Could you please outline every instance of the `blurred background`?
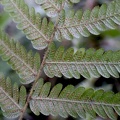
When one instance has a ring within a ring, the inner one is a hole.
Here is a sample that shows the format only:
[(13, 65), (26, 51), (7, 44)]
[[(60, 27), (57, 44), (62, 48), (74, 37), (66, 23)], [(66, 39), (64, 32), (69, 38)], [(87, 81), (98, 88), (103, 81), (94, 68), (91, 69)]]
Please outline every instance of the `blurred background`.
[[(105, 50), (111, 50), (115, 51), (120, 49), (120, 29), (119, 26), (117, 30), (109, 30), (105, 32), (102, 33), (98, 36), (91, 35), (90, 37), (86, 38), (82, 37), (79, 39), (75, 39), (71, 41), (63, 40), (62, 43), (55, 41), (58, 47), (61, 44), (67, 48), (71, 46), (72, 47), (76, 50), (82, 47), (83, 49), (83, 47), (87, 49), (92, 47), (93, 48), (97, 49), (102, 48)], [(97, 79), (93, 79), (87, 80), (82, 77), (78, 80), (74, 79), (66, 79), (65, 77), (59, 78), (54, 77), (53, 79), (48, 78), (43, 72), (42, 77), (43, 77), (45, 81), (49, 81), (53, 84), (51, 85), (53, 86), (58, 83), (62, 83), (64, 87), (68, 85), (69, 84), (71, 84), (75, 86), (83, 86), (87, 88), (92, 87), (96, 89), (102, 88), (107, 91), (110, 90), (111, 90), (116, 93), (116, 92), (120, 91), (120, 80), (112, 77), (108, 79), (101, 77)], [(44, 50), (40, 51), (36, 51), (32, 46), (30, 40), (27, 40), (27, 39), (23, 33), (16, 28), (16, 25), (5, 11), (2, 5), (0, 5), (0, 29), (4, 30), (11, 38), (14, 38), (17, 43), (18, 41), (25, 46), (28, 51), (32, 49), (35, 52), (39, 52), (41, 56), (42, 59), (45, 51)], [(103, 3), (109, 4), (108, 3), (112, 0), (81, 0), (81, 2), (77, 4), (76, 4), (72, 7), (76, 10), (81, 9), (85, 10), (88, 9), (92, 9), (94, 6), (99, 5), (99, 6)], [(2, 61), (0, 57), (0, 72), (2, 72), (4, 73), (6, 77), (10, 77), (13, 83), (16, 82), (20, 85), (19, 79), (20, 79), (14, 70), (11, 69), (9, 65), (5, 62)], [(84, 120), (80, 118), (75, 119), (71, 117), (64, 119), (60, 117), (45, 116), (41, 114), (40, 116), (36, 116), (28, 109), (27, 113), (25, 115), (25, 119), (23, 120)], [(29, 7), (34, 7), (36, 10), (36, 12), (40, 12), (43, 17), (46, 16), (45, 13), (45, 12), (41, 7), (34, 3), (34, 0), (25, 0)], [(2, 113), (0, 113), (0, 120), (8, 120), (2, 116)], [(31, 87), (31, 85), (26, 85), (28, 92)], [(102, 118), (98, 117), (94, 120), (103, 120)], [(89, 115), (87, 119), (88, 120), (90, 120)], [(53, 19), (52, 19), (53, 21), (55, 20)], [(117, 119), (120, 120), (120, 118)]]

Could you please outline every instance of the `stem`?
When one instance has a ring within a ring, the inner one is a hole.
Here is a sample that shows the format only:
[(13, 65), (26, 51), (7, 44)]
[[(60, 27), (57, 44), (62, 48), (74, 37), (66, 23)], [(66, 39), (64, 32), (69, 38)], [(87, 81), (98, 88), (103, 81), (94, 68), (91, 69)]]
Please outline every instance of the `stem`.
[(47, 51), (45, 53), (43, 60), (41, 64), (40, 69), (36, 78), (36, 79), (33, 84), (27, 99), (26, 103), (24, 107), (21, 115), (20, 116), (19, 120), (23, 120), (22, 119), (26, 110), (31, 99), (31, 97), (33, 93), (35, 86), (41, 75), (43, 67), (44, 67), (47, 56), (49, 52), (49, 48), (48, 50), (49, 46), (53, 40), (55, 33), (57, 24), (56, 23), (55, 29), (51, 37), (50, 41), (48, 45)]
[[(35, 81), (34, 82), (31, 89), (27, 99), (26, 103), (24, 107), (21, 115), (20, 116), (19, 120), (23, 120), (22, 119), (26, 110), (31, 99), (31, 97), (32, 95), (36, 84), (39, 79), (39, 78), (41, 75), (43, 67), (44, 67), (45, 61), (47, 57), (49, 50), (48, 48), (47, 51), (46, 51), (42, 62), (41, 65), (40, 69)], [(51, 40), (52, 41), (48, 44), (51, 45), (49, 44), (53, 41)]]
[[(47, 51), (45, 53), (43, 60), (41, 64), (40, 69), (36, 78), (36, 79), (33, 84), (29, 94), (25, 105), (19, 118), (19, 120), (23, 120), (22, 119), (28, 106), (31, 99), (32, 95), (34, 91), (35, 86), (41, 75), (43, 67), (44, 67), (47, 56), (49, 52), (49, 46), (53, 40), (56, 30), (58, 25), (59, 17), (58, 18), (56, 21), (54, 28), (55, 28), (53, 34), (51, 36), (48, 46)], [(62, 10), (64, 6), (65, 5), (61, 6), (61, 8), (59, 12), (59, 14), (61, 10)], [(64, 4), (65, 4), (65, 3), (64, 2)]]

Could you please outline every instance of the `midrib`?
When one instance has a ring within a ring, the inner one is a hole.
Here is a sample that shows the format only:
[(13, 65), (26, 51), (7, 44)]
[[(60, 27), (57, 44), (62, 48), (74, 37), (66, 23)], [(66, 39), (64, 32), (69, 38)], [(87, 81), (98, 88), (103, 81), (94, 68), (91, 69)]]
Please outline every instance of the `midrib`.
[(17, 10), (19, 14), (20, 13), (22, 17), (23, 15), (23, 18), (36, 30), (48, 43), (49, 41), (43, 33), (38, 29), (37, 28), (36, 26), (32, 24), (32, 23), (21, 11), (13, 1), (14, 0), (10, 0), (11, 2)]
[[(63, 26), (58, 27), (58, 29), (68, 29), (68, 28), (72, 28), (72, 27), (82, 27), (82, 28), (85, 28), (86, 26), (88, 26), (92, 24), (94, 25), (96, 23), (107, 19), (110, 19), (111, 17), (114, 17), (118, 15), (120, 15), (120, 13), (114, 13), (113, 15), (110, 16), (106, 16), (103, 18), (102, 16), (100, 19), (97, 19), (96, 17), (94, 21), (90, 21), (90, 20), (86, 21), (85, 22), (81, 23), (81, 21), (80, 22), (79, 24), (75, 24), (75, 25), (69, 25), (69, 26), (63, 25)], [(82, 19), (81, 20), (82, 20)]]
[(8, 99), (9, 99), (15, 104), (13, 105), (17, 105), (15, 106), (20, 110), (22, 110), (20, 106), (15, 102), (13, 98), (12, 99), (8, 93), (6, 93), (0, 86), (0, 90), (5, 94), (6, 97), (7, 95)]
[(57, 65), (62, 64), (69, 64), (82, 65), (120, 65), (120, 62), (95, 62), (97, 61), (93, 62), (69, 62), (63, 61), (65, 62), (53, 61), (46, 61), (46, 64), (59, 64)]
[(11, 49), (7, 48), (9, 47), (5, 45), (7, 44), (4, 44), (4, 42), (2, 40), (0, 41), (3, 46), (4, 46), (7, 51), (9, 51), (10, 54), (16, 58), (22, 63), (35, 75), (38, 74), (32, 69), (31, 68), (28, 64), (27, 64), (23, 61), (25, 60), (23, 60), (13, 52), (12, 53)]
[(87, 101), (88, 100), (76, 100), (72, 99), (74, 100), (70, 99), (72, 100), (65, 98), (48, 98), (50, 97), (46, 98), (36, 97), (32, 97), (32, 100), (35, 101), (46, 101), (50, 102), (48, 101), (52, 102), (56, 101), (57, 102), (61, 102), (62, 104), (62, 102), (74, 104), (76, 103), (79, 104), (83, 104), (96, 105), (103, 105), (112, 107), (112, 106), (116, 107), (114, 106), (119, 107), (120, 107), (120, 104), (116, 104), (112, 103), (114, 104), (110, 103), (106, 103), (101, 101), (100, 102), (96, 102), (91, 100)]

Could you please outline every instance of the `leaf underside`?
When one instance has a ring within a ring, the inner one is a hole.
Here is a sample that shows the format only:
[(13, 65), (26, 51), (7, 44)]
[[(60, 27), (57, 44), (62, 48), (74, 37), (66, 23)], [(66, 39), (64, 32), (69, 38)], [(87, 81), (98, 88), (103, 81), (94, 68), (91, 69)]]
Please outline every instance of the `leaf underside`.
[[(32, 44), (35, 49), (40, 50), (46, 48), (51, 40), (56, 28), (55, 36), (58, 41), (64, 39), (70, 40), (74, 37), (79, 39), (80, 35), (87, 37), (91, 34), (97, 35), (101, 32), (110, 29), (115, 29), (117, 25), (120, 25), (120, 0), (115, 0), (108, 5), (104, 4), (100, 7), (95, 7), (92, 11), (86, 10), (84, 13), (80, 10), (75, 13), (74, 11), (70, 11), (66, 14), (64, 9), (60, 12), (62, 6), (70, 4), (79, 2), (81, 0), (34, 0), (39, 4), (45, 9), (48, 16), (53, 17), (57, 16), (60, 11), (58, 26), (54, 29), (54, 25), (52, 22), (48, 22), (47, 18), (42, 19), (39, 13), (35, 13), (35, 8), (29, 9), (28, 7), (24, 2), (24, 0), (0, 0), (0, 2), (4, 5), (6, 10), (17, 24), (18, 29), (22, 30), (26, 34), (27, 38), (31, 40)], [(117, 120), (117, 114), (120, 115), (120, 93), (115, 94), (112, 92), (106, 92), (103, 90), (99, 90), (87, 89), (86, 91), (84, 87), (73, 88), (75, 86), (69, 85), (63, 89), (62, 84), (58, 84), (51, 89), (51, 84), (48, 82), (44, 84), (41, 78), (36, 84), (34, 91), (29, 104), (30, 104), (31, 111), (37, 115), (41, 113), (45, 115), (51, 115), (55, 116), (59, 115), (66, 118), (70, 115), (75, 118), (79, 116), (84, 119), (88, 113), (93, 120), (97, 115), (105, 119)], [(92, 49), (85, 50), (83, 47), (74, 53), (74, 49), (70, 47), (67, 51), (61, 46), (57, 50), (53, 42), (49, 47), (49, 52), (47, 58), (45, 62), (44, 70), (45, 74), (51, 78), (55, 76), (60, 77), (63, 75), (68, 78), (73, 78), (79, 79), (81, 75), (87, 79), (92, 78), (97, 78), (101, 76), (108, 78), (112, 76), (119, 79), (120, 67), (120, 51), (108, 51), (106, 52), (102, 49), (96, 50)], [(38, 53), (33, 56), (33, 54), (31, 51), (27, 53), (26, 49), (18, 43), (15, 43), (14, 40), (8, 40), (8, 37), (0, 31), (0, 54), (3, 60), (8, 62), (11, 66), (19, 75), (22, 83), (27, 84), (32, 82), (36, 79), (40, 66), (40, 57)], [(0, 106), (4, 116), (12, 119), (18, 117), (21, 113), (25, 104), (26, 100), (26, 89), (22, 86), (19, 91), (18, 84), (11, 85), (11, 81), (8, 77), (6, 82), (4, 76), (0, 73)]]
[(47, 15), (47, 16), (51, 17), (55, 17), (58, 16), (58, 15), (61, 10), (62, 7), (64, 10), (64, 6), (71, 6), (73, 2), (74, 3), (77, 3), (81, 1), (79, 0), (35, 0), (36, 3), (40, 5), (41, 5), (41, 6), (45, 11)]
[(4, 116), (10, 119), (17, 118), (22, 112), (22, 110), (25, 104), (26, 98), (26, 90), (24, 86), (21, 87), (19, 91), (19, 89), (17, 84), (15, 83), (12, 87), (11, 81), (8, 77), (5, 81), (4, 75), (1, 72), (0, 74), (0, 106)]
[(79, 87), (75, 89), (74, 86), (70, 85), (69, 85), (62, 90), (62, 84), (58, 84), (50, 91), (51, 84), (48, 82), (43, 85), (43, 81), (41, 78), (36, 85), (34, 93), (30, 102), (30, 107), (32, 111), (33, 112), (37, 115), (39, 115), (39, 113), (41, 113), (45, 115), (50, 115), (57, 116), (58, 114), (63, 117), (65, 118), (69, 116), (67, 115), (70, 115), (76, 118), (77, 117), (79, 116), (83, 118), (86, 118), (86, 114), (89, 114), (93, 120), (96, 116), (96, 114), (105, 119), (109, 118), (112, 120), (117, 120), (115, 112), (119, 115), (120, 115), (120, 93), (114, 94), (112, 93), (114, 92), (104, 92), (104, 90), (99, 90), (95, 91), (92, 89), (91, 88), (86, 90), (82, 87)]
[(40, 67), (40, 58), (39, 53), (36, 53), (33, 57), (33, 53), (34, 52), (30, 51), (27, 53), (26, 49), (21, 45), (19, 44), (21, 43), (15, 43), (14, 40), (9, 40), (7, 36), (1, 31), (0, 32), (0, 54), (2, 58), (2, 60), (7, 61), (8, 63), (12, 68), (12, 69), (16, 71), (21, 79), (23, 79), (20, 81), (24, 84), (28, 84), (34, 81), (35, 80)]
[(95, 51), (95, 49), (91, 48), (85, 51), (85, 49), (83, 48), (79, 49), (75, 54), (73, 48), (69, 48), (69, 49), (65, 51), (64, 47), (60, 46), (57, 50), (54, 43), (53, 42), (49, 48), (49, 52), (44, 69), (45, 74), (51, 78), (55, 76), (60, 77), (63, 75), (67, 78), (71, 78), (73, 77), (77, 79), (79, 79), (81, 74), (85, 78), (89, 79), (90, 78), (98, 78), (101, 76), (102, 76), (109, 79), (110, 75), (116, 78), (119, 78), (120, 68), (120, 51), (114, 51), (116, 52), (110, 51), (104, 52), (104, 50), (103, 49), (99, 49)]
[(9, 14), (18, 25), (17, 24), (17, 28), (23, 31), (28, 39), (30, 39), (34, 48), (38, 50), (40, 50), (46, 48), (51, 38), (51, 36), (54, 30), (54, 26), (52, 22), (48, 22), (46, 18), (43, 18), (43, 21), (40, 14), (39, 13), (35, 13), (35, 9), (33, 8), (29, 9), (27, 5), (25, 4), (24, 0), (1, 0), (1, 2), (4, 6), (6, 11), (10, 13)]
[(85, 37), (91, 36), (90, 35), (90, 33), (95, 35), (99, 35), (102, 31), (104, 31), (108, 29), (114, 29), (118, 26), (116, 25), (120, 25), (120, 2), (119, 0), (115, 0), (108, 4), (109, 5), (104, 4), (100, 7), (98, 6), (94, 7), (91, 11), (89, 10), (85, 10), (87, 11), (82, 12), (82, 10), (78, 10), (76, 13), (72, 10), (70, 11), (66, 14), (64, 10), (60, 12), (59, 22), (56, 33), (55, 32), (57, 41), (58, 40), (62, 40), (64, 38), (68, 40), (72, 40), (74, 38), (72, 37), (79, 38), (80, 38), (81, 35)]

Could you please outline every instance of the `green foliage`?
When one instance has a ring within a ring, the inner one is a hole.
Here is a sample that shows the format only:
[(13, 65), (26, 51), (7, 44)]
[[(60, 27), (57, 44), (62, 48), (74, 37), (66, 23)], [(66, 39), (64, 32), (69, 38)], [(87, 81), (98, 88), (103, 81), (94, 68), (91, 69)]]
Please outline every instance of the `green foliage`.
[(114, 51), (116, 52), (110, 51), (104, 52), (104, 50), (102, 49), (98, 49), (96, 52), (95, 49), (91, 48), (85, 51), (85, 49), (84, 48), (80, 48), (75, 54), (73, 48), (68, 48), (70, 49), (66, 50), (66, 53), (64, 47), (60, 46), (57, 50), (54, 43), (53, 42), (49, 48), (49, 54), (46, 60), (46, 63), (44, 68), (44, 72), (51, 78), (55, 76), (60, 77), (63, 75), (68, 78), (72, 78), (73, 77), (77, 79), (81, 78), (80, 77), (80, 74), (86, 78), (88, 79), (92, 78), (96, 78), (100, 77), (100, 75), (106, 78), (109, 78), (110, 76), (110, 75), (116, 78), (119, 78), (120, 68), (120, 51)]
[(8, 78), (5, 80), (4, 76), (1, 72), (0, 75), (0, 106), (4, 116), (10, 119), (18, 117), (20, 115), (25, 104), (26, 98), (26, 90), (24, 86), (21, 87), (19, 91), (19, 89), (17, 84), (16, 83), (12, 86), (10, 78)]
[(66, 6), (71, 6), (72, 3), (77, 3), (81, 0), (69, 0), (71, 1), (67, 0), (35, 0), (36, 3), (42, 6), (42, 7), (46, 12), (46, 14), (50, 17), (56, 17), (59, 13), (61, 10), (62, 9)]
[(86, 37), (90, 36), (90, 33), (96, 35), (100, 34), (101, 32), (106, 30), (109, 29), (115, 29), (116, 27), (116, 25), (120, 25), (120, 2), (119, 0), (115, 0), (108, 4), (109, 5), (104, 4), (100, 7), (97, 6), (92, 9), (92, 11), (88, 10), (82, 12), (82, 10), (78, 10), (76, 13), (72, 10), (68, 12), (70, 13), (65, 14), (65, 10), (61, 11), (60, 16), (59, 24), (57, 28), (56, 35), (56, 39), (58, 40), (62, 40), (62, 38), (64, 38), (70, 40), (74, 38), (72, 37), (79, 38), (81, 34), (82, 36)]
[(8, 13), (9, 11), (9, 14), (18, 25), (17, 24), (17, 28), (21, 30), (26, 34), (27, 38), (31, 40), (32, 43), (34, 48), (39, 50), (42, 49), (46, 48), (50, 40), (51, 36), (51, 34), (52, 34), (54, 30), (54, 26), (52, 22), (50, 22), (48, 23), (46, 18), (44, 18), (43, 21), (39, 13), (36, 14), (34, 8), (30, 9), (28, 7), (24, 2), (24, 0), (1, 0), (1, 2), (5, 7), (5, 9)]
[(0, 27), (2, 28), (5, 24), (9, 17), (9, 15), (7, 13), (3, 12), (1, 13), (0, 14)]
[(77, 117), (79, 116), (83, 118), (86, 118), (86, 114), (89, 114), (93, 120), (96, 116), (96, 114), (97, 114), (103, 118), (107, 119), (108, 118), (112, 119), (113, 120), (117, 120), (116, 115), (114, 111), (116, 111), (118, 115), (119, 113), (120, 115), (120, 93), (114, 94), (112, 93), (114, 92), (104, 92), (104, 90), (98, 90), (94, 91), (93, 89), (86, 89), (83, 87), (74, 88), (74, 86), (70, 85), (69, 85), (62, 90), (62, 84), (58, 84), (52, 88), (51, 92), (50, 90), (51, 84), (48, 82), (43, 85), (43, 79), (39, 80), (33, 94), (32, 99), (30, 102), (30, 107), (32, 111), (33, 112), (37, 115), (39, 115), (39, 112), (43, 113), (44, 115), (48, 115), (50, 114), (54, 116), (59, 115), (65, 118), (69, 116), (67, 115), (70, 115), (76, 118)]
[(40, 64), (40, 57), (38, 53), (37, 53), (33, 56), (32, 50), (27, 53), (26, 49), (21, 45), (19, 44), (21, 43), (15, 43), (14, 40), (9, 40), (7, 36), (2, 32), (0, 30), (0, 54), (2, 58), (2, 60), (7, 61), (10, 66), (11, 64), (12, 69), (16, 71), (19, 75), (20, 78), (22, 78), (21, 82), (24, 84), (27, 84), (33, 82), (36, 78), (37, 74), (39, 70)]
[(41, 62), (39, 53), (36, 53), (34, 56), (32, 51), (27, 52), (25, 48), (19, 43), (15, 43), (15, 41), (7, 37), (0, 29), (0, 53), (2, 60), (7, 62), (11, 67), (12, 69), (16, 71), (21, 79), (21, 83), (28, 84), (34, 82), (29, 94), (27, 95), (25, 87), (23, 86), (19, 89), (16, 83), (12, 86), (11, 80), (8, 77), (6, 81), (3, 74), (0, 74), (0, 106), (4, 116), (12, 119), (20, 116), (20, 120), (22, 120), (24, 114), (29, 104), (32, 112), (38, 115), (41, 113), (45, 115), (51, 115), (55, 116), (59, 115), (65, 118), (70, 115), (75, 118), (79, 116), (85, 119), (88, 114), (93, 120), (97, 115), (106, 119), (108, 118), (113, 120), (117, 120), (117, 115), (120, 115), (120, 93), (115, 94), (112, 92), (105, 92), (104, 90), (100, 90), (86, 89), (83, 87), (73, 88), (75, 86), (69, 85), (63, 89), (62, 84), (58, 84), (51, 89), (51, 84), (52, 83), (48, 82), (44, 84), (42, 79), (40, 79), (42, 75), (42, 69), (46, 75), (51, 78), (55, 76), (61, 78), (63, 74), (67, 78), (73, 78), (80, 79), (81, 75), (87, 79), (96, 78), (102, 76), (106, 78), (112, 77), (119, 78), (120, 68), (120, 51), (114, 51), (114, 52), (110, 50), (105, 52), (103, 49), (96, 50), (92, 48), (85, 50), (85, 48), (81, 48), (75, 52), (73, 48), (69, 48), (65, 51), (64, 47), (62, 45), (57, 49), (55, 44), (52, 42), (55, 36), (60, 42), (63, 38), (70, 40), (74, 38), (79, 38), (81, 35), (86, 37), (90, 36), (90, 33), (96, 35), (100, 34), (103, 31), (110, 29), (115, 29), (117, 25), (120, 25), (120, 0), (115, 0), (107, 5), (108, 4), (104, 4), (100, 7), (96, 6), (91, 10), (86, 10), (83, 12), (79, 10), (75, 12), (71, 9), (68, 13), (66, 10), (66, 6), (72, 9), (73, 3), (77, 3), (81, 0), (35, 0), (36, 3), (42, 6), (46, 13), (49, 17), (54, 17), (55, 23), (52, 22), (51, 18), (42, 18), (40, 14), (35, 12), (35, 8), (30, 8), (26, 5), (24, 0), (0, 0), (5, 9), (17, 24), (17, 28), (23, 31), (28, 39), (30, 39), (34, 48), (40, 50), (48, 47)]

